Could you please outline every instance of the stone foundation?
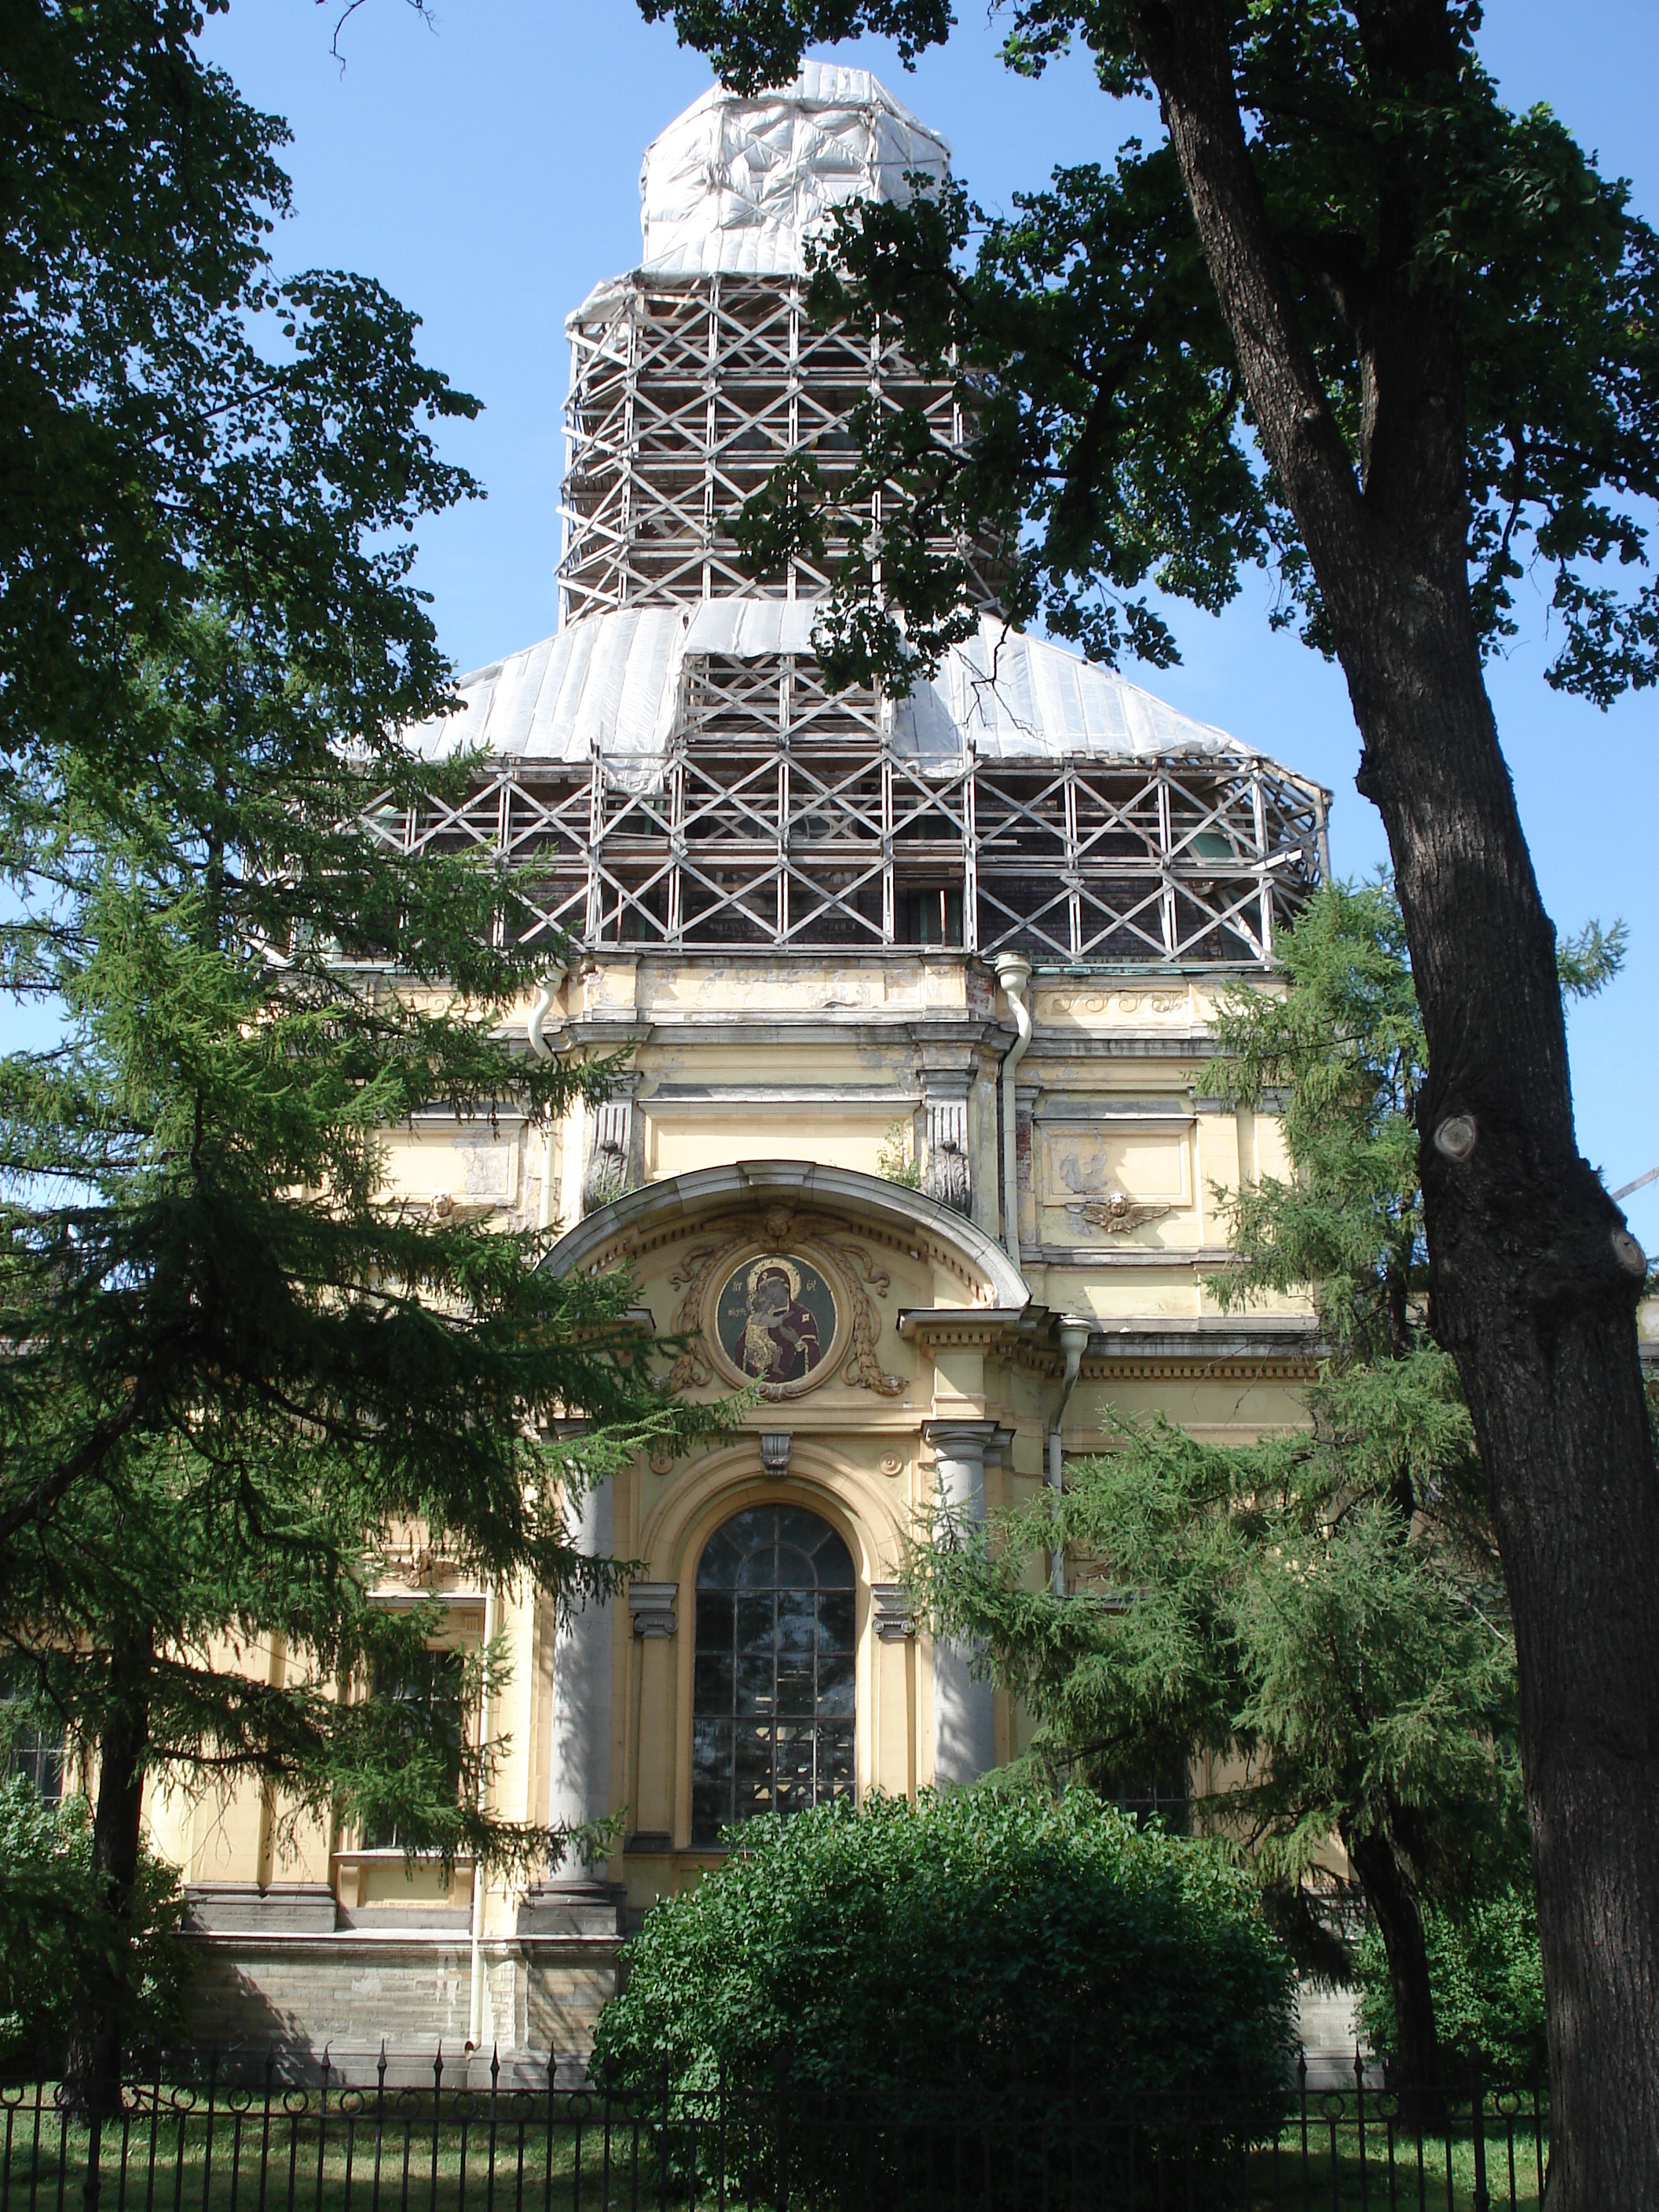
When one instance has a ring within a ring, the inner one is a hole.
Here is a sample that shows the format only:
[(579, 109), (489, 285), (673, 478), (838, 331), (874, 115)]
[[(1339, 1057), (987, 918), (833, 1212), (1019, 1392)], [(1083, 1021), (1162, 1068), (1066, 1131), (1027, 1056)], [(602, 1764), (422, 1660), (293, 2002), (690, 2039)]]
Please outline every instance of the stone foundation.
[(307, 1885), (261, 1892), (245, 1886), (217, 1885), (191, 1888), (191, 1943), (198, 1954), (190, 2008), (191, 2040), (231, 2073), (261, 2070), (269, 2054), (282, 2078), (310, 2079), (327, 2069), (332, 2081), (374, 2081), (383, 2047), (389, 2085), (431, 2086), (434, 2062), (442, 2052), (444, 2081), (486, 2085), (492, 2055), (500, 2057), (501, 2087), (545, 2086), (550, 2055), (562, 2081), (580, 2076), (601, 2008), (617, 1986), (623, 1911), (620, 1896), (600, 1887), (577, 1893), (532, 1891), (520, 1906), (516, 1932), (481, 1940), (484, 2013), (477, 2051), (468, 2051), (473, 1954), (469, 1927), (447, 1924), (455, 1915), (357, 1909), (346, 1919), (325, 1887)]

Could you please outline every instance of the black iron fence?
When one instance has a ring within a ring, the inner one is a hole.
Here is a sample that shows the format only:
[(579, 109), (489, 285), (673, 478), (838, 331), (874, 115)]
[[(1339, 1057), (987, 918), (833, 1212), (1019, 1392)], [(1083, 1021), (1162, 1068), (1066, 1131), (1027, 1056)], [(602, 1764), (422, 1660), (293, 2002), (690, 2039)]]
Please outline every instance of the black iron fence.
[(295, 2079), (278, 2059), (151, 2066), (95, 2128), (50, 2081), (0, 2086), (0, 2212), (1246, 2212), (1296, 2207), (1296, 2212), (1479, 2212), (1541, 2204), (1547, 2156), (1548, 2113), (1536, 2086), (1491, 2086), (1476, 2075), (1436, 2113), (1410, 2115), (1356, 2068), (1352, 2089), (1311, 2089), (1304, 2065), (1278, 2097), (1189, 2084), (1155, 2090), (1013, 2082), (998, 2089), (821, 2083), (782, 2063), (764, 2083), (684, 2080), (627, 2090), (569, 2082), (550, 2060), (526, 2087), (524, 2063), (490, 2062), (487, 2087), (469, 2086), (452, 2058), (394, 2063), (382, 2051), (368, 2081), (344, 2082), (328, 2062)]

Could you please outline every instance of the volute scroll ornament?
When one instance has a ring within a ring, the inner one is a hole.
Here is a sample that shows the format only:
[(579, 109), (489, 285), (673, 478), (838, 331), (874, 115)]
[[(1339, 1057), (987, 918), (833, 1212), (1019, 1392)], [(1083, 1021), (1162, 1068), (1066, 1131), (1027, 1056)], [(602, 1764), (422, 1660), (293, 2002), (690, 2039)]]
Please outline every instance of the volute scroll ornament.
[(926, 1196), (965, 1216), (971, 1212), (971, 1174), (967, 1146), (967, 1110), (965, 1100), (945, 1100), (929, 1103), (927, 1109), (927, 1148), (921, 1187)]

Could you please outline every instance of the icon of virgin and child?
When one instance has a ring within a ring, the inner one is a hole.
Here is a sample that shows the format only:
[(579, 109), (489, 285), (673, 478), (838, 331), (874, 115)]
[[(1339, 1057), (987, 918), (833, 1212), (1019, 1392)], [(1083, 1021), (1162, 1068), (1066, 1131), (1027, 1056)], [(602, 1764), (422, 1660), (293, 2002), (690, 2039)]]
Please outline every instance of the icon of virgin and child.
[(828, 1352), (836, 1326), (833, 1297), (821, 1273), (808, 1263), (770, 1253), (738, 1268), (728, 1281), (718, 1305), (717, 1329), (723, 1351), (742, 1373), (774, 1386), (803, 1380), (813, 1371)]

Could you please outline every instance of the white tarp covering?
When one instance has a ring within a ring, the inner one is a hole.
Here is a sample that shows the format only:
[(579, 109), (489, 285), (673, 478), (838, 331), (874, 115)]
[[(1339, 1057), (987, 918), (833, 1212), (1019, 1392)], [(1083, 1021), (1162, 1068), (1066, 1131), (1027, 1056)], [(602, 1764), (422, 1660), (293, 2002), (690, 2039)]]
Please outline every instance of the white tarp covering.
[[(599, 757), (610, 781), (623, 788), (648, 789), (659, 781), (678, 706), (686, 653), (753, 658), (773, 653), (809, 654), (816, 601), (733, 598), (683, 606), (615, 611), (586, 617), (550, 638), (459, 681), (460, 710), (448, 720), (410, 731), (410, 742), (426, 758), (473, 746), (497, 757), (577, 766)], [(1144, 758), (1247, 750), (1224, 732), (1187, 717), (1121, 677), (983, 617), (977, 636), (951, 652), (937, 676), (894, 707), (894, 740), (899, 753), (946, 771), (970, 750), (979, 759), (1008, 761), (1081, 756)]]
[(1189, 718), (1114, 672), (1085, 660), (1060, 646), (1011, 630), (995, 617), (981, 616), (978, 635), (951, 652), (932, 684), (921, 686), (895, 713), (902, 730), (908, 708), (916, 750), (925, 755), (937, 750), (945, 729), (969, 744), (978, 758), (994, 760), (1084, 755), (1141, 758), (1246, 751), (1227, 732)]
[(714, 86), (657, 137), (646, 151), (641, 179), (645, 268), (669, 273), (803, 273), (803, 241), (833, 204), (854, 198), (908, 200), (906, 170), (945, 175), (950, 158), (947, 143), (911, 114), (868, 71), (809, 62), (792, 86), (748, 98)]

